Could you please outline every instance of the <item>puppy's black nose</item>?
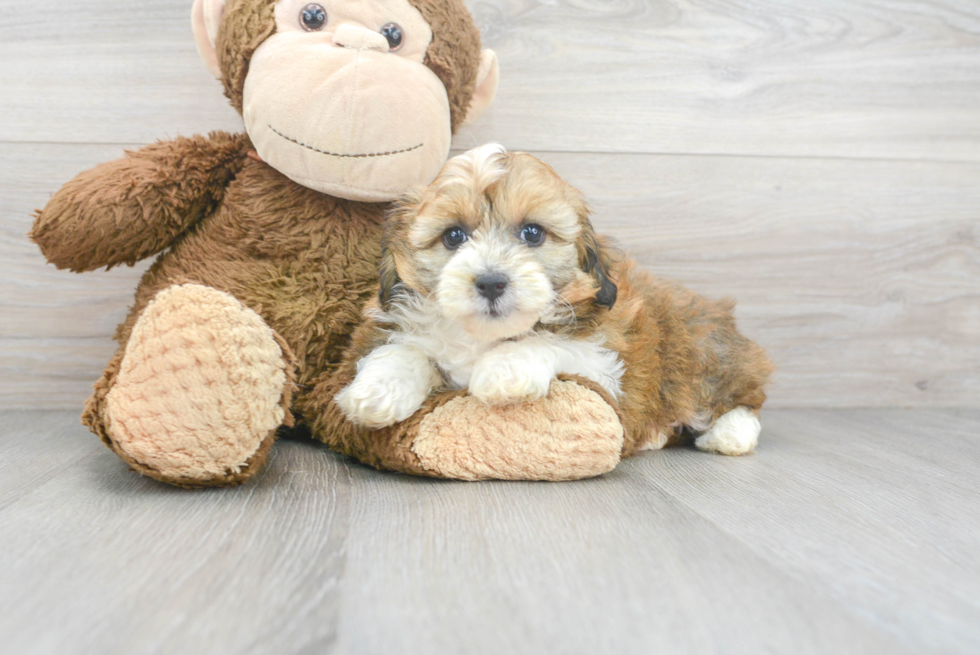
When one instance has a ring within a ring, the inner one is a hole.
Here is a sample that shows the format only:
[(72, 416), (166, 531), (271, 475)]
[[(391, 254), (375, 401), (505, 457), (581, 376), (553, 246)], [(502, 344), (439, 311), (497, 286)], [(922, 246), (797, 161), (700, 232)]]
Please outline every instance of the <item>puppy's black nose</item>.
[(482, 275), (476, 279), (475, 285), (481, 296), (491, 301), (494, 301), (503, 295), (509, 283), (508, 279), (505, 275), (496, 273)]

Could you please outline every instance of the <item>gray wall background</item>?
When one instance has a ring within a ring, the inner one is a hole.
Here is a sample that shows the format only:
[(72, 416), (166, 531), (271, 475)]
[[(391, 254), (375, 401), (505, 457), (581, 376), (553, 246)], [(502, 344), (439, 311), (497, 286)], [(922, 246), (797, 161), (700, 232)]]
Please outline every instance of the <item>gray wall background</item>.
[[(478, 0), (469, 2), (487, 42), (500, 56), (503, 82), (495, 105), (479, 123), (456, 136), (459, 151), (490, 140), (546, 159), (591, 199), (600, 231), (612, 234), (645, 266), (709, 295), (735, 297), (742, 329), (768, 349), (780, 367), (771, 393), (772, 407), (959, 407), (980, 406), (980, 3), (973, 0), (813, 0), (805, 3), (759, 0)], [(26, 239), (32, 212), (75, 173), (153, 140), (220, 129), (238, 131), (242, 124), (198, 59), (189, 27), (190, 0), (77, 0), (56, 14), (37, 4), (0, 0), (0, 373), (0, 408), (79, 408), (114, 347), (109, 336), (123, 316), (143, 267), (80, 275), (55, 270)]]

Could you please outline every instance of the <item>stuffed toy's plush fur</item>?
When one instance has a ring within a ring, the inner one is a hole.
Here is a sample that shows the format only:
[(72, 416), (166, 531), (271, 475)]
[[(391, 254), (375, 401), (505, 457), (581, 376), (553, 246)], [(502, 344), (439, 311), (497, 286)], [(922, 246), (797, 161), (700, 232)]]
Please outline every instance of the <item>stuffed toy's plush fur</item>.
[[(246, 134), (219, 133), (156, 143), (81, 174), (57, 192), (37, 216), (31, 236), (52, 264), (78, 272), (129, 264), (159, 255), (140, 283), (130, 314), (116, 332), (119, 346), (86, 405), (82, 421), (136, 471), (171, 484), (190, 487), (241, 484), (261, 469), (281, 427), (296, 425), (331, 447), (376, 467), (420, 475), (465, 479), (576, 479), (604, 473), (669, 426), (637, 421), (631, 397), (616, 403), (600, 385), (573, 375), (553, 382), (548, 398), (496, 408), (456, 390), (433, 395), (411, 418), (381, 430), (361, 429), (346, 419), (333, 399), (352, 380), (370, 322), (361, 311), (376, 294), (386, 204), (416, 185), (430, 183), (447, 158), (451, 133), (480, 114), (493, 99), (499, 74), (494, 54), (480, 49), (479, 35), (462, 0), (321, 0), (195, 0), (192, 23), (202, 57), (220, 79), (233, 106), (243, 114)], [(659, 375), (677, 365), (669, 356), (649, 352), (643, 369), (625, 375)], [(653, 314), (638, 329), (682, 329), (673, 319), (660, 326)], [(762, 402), (761, 390), (745, 403), (756, 409)], [(710, 310), (721, 320), (731, 320), (720, 305)]]

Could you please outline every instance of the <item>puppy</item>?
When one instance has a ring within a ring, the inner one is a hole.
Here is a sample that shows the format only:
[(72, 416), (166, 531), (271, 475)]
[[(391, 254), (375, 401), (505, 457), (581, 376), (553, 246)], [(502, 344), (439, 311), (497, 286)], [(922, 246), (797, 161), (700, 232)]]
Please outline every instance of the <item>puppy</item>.
[(486, 403), (500, 405), (537, 400), (547, 395), (552, 381), (561, 373), (589, 381), (618, 407), (625, 431), (624, 455), (683, 441), (685, 435), (693, 435), (699, 448), (724, 454), (746, 454), (755, 448), (760, 428), (757, 414), (765, 399), (763, 388), (773, 368), (760, 348), (736, 332), (731, 303), (710, 301), (637, 268), (631, 260), (613, 261), (605, 241), (595, 235), (584, 198), (544, 163), (525, 153), (511, 153), (492, 143), (450, 160), (432, 184), (409, 194), (389, 212), (383, 244), (378, 302), (367, 310), (375, 320), (369, 334), (354, 338), (362, 354), (354, 381), (337, 395), (336, 402), (351, 421), (369, 427), (384, 427), (411, 417), (434, 390), (463, 389)]

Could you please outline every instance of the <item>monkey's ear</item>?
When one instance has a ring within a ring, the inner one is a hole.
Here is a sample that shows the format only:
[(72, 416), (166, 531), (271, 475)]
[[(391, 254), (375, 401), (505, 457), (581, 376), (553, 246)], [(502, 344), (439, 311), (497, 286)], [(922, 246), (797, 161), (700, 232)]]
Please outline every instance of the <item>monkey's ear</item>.
[(468, 125), (476, 121), (493, 101), (496, 94), (499, 82), (499, 66), (496, 54), (493, 50), (486, 49), (482, 51), (478, 72), (476, 87), (465, 118), (462, 125)]
[(582, 257), (582, 269), (594, 278), (598, 286), (598, 291), (594, 299), (595, 304), (611, 309), (617, 300), (618, 288), (609, 275), (609, 259), (607, 253), (593, 233), (590, 225), (583, 237), (584, 247)]
[(192, 27), (199, 54), (210, 71), (217, 79), (221, 79), (221, 72), (216, 51), (216, 44), (222, 16), (225, 8), (226, 0), (194, 0), (192, 11)]
[(379, 279), (380, 283), (379, 298), (380, 303), (383, 310), (387, 311), (389, 308), (397, 287), (401, 285), (402, 281), (399, 276), (397, 270), (394, 256), (389, 247), (387, 241), (386, 237), (382, 242), (382, 247), (381, 260), (379, 268)]

